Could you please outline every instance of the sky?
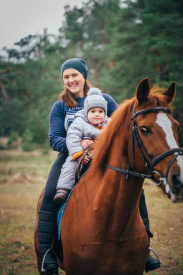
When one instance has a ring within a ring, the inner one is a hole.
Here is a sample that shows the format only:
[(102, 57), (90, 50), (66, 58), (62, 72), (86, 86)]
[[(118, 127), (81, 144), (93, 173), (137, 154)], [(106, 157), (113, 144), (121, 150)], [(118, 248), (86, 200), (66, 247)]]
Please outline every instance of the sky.
[(58, 34), (58, 30), (62, 25), (64, 18), (64, 6), (69, 4), (71, 7), (76, 6), (81, 7), (84, 1), (80, 0), (0, 0), (0, 52), (3, 47), (12, 48), (14, 43), (19, 41), (30, 34), (32, 35), (37, 34), (42, 34), (44, 28), (48, 28), (48, 33)]

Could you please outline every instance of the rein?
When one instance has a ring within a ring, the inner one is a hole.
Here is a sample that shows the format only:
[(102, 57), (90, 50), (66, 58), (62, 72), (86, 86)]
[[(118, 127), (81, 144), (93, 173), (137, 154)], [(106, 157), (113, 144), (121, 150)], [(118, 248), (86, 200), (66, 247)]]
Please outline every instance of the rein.
[[(148, 170), (150, 174), (144, 174), (136, 172), (130, 171), (128, 165), (127, 170), (126, 170), (112, 166), (106, 163), (105, 164), (106, 167), (117, 172), (121, 173), (126, 174), (126, 178), (127, 180), (129, 175), (141, 178), (146, 178), (154, 180), (154, 174), (158, 174), (160, 183), (154, 183), (157, 185), (164, 183), (165, 187), (166, 185), (169, 171), (173, 163), (176, 159), (178, 156), (183, 155), (183, 150), (180, 148), (174, 148), (167, 151), (161, 154), (155, 158), (153, 159), (149, 156), (142, 142), (136, 125), (134, 120), (138, 115), (152, 113), (164, 112), (170, 114), (171, 112), (169, 108), (165, 108), (159, 107), (146, 109), (135, 112), (135, 107), (133, 107), (133, 111), (131, 119), (132, 121), (131, 135), (132, 141), (132, 151), (134, 167), (136, 167), (135, 162), (135, 157), (134, 140), (141, 154), (141, 158), (145, 166)], [(176, 153), (173, 157), (168, 166), (167, 171), (165, 177), (161, 177), (160, 173), (158, 171), (154, 171), (154, 166), (162, 160), (173, 153)], [(146, 159), (146, 156), (151, 161), (150, 165)]]
[(75, 182), (79, 181), (80, 177), (80, 173), (82, 168), (82, 162), (87, 154), (91, 160), (93, 156), (94, 155), (90, 153), (94, 150), (95, 141), (94, 143), (93, 141), (93, 143), (89, 145), (83, 150), (83, 154), (76, 169), (75, 174)]

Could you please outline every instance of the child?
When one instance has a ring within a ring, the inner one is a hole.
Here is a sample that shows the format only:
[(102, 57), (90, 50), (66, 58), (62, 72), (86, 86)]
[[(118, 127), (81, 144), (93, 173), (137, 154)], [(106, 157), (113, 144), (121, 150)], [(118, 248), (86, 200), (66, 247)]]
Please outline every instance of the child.
[[(91, 144), (104, 128), (109, 120), (107, 116), (107, 102), (102, 95), (101, 91), (96, 88), (90, 88), (90, 89), (84, 103), (84, 109), (76, 113), (75, 118), (68, 130), (67, 135), (66, 141), (69, 152), (69, 155), (66, 160), (61, 170), (61, 173), (57, 185), (57, 189), (54, 201), (58, 203), (63, 203), (65, 202), (70, 191), (73, 187), (75, 183), (75, 171), (78, 165), (78, 161), (81, 157), (83, 153), (83, 149), (80, 143), (83, 138), (91, 139)], [(82, 163), (85, 164), (90, 160), (87, 155)]]

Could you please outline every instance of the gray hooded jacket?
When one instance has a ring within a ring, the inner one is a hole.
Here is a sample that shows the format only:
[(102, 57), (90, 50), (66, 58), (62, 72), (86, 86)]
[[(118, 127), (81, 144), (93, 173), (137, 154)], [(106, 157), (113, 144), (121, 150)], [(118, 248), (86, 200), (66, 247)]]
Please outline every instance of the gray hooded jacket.
[[(82, 151), (83, 149), (80, 143), (81, 140), (86, 138), (89, 139), (95, 140), (96, 137), (100, 134), (100, 130), (96, 127), (91, 124), (90, 123), (83, 110), (77, 112), (74, 118), (75, 118), (73, 122), (69, 128), (67, 133), (66, 142), (69, 151), (69, 155), (72, 156), (76, 153)], [(107, 123), (109, 120), (110, 119), (106, 116), (103, 124), (99, 124), (98, 127), (105, 127)]]
[[(98, 135), (100, 134), (100, 130), (96, 127), (91, 124), (90, 123), (88, 119), (84, 113), (84, 110), (82, 110), (77, 112), (74, 118), (75, 118), (73, 122), (69, 128), (67, 134), (66, 141), (69, 152), (69, 156), (67, 157), (66, 161), (62, 167), (60, 176), (57, 185), (57, 189), (60, 188), (64, 189), (71, 190), (75, 183), (75, 171), (77, 167), (78, 163), (78, 159), (75, 160), (71, 157), (75, 154), (83, 150), (82, 145), (81, 147), (80, 141), (85, 138), (95, 140)], [(105, 127), (108, 122), (111, 119), (106, 116), (103, 124), (98, 125), (98, 127)]]

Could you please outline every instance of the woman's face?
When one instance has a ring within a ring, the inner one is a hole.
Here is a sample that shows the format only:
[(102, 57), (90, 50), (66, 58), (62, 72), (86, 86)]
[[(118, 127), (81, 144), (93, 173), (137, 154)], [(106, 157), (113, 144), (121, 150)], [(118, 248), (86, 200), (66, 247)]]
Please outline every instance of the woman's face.
[(83, 75), (78, 71), (75, 69), (65, 69), (63, 73), (63, 79), (65, 87), (72, 93), (75, 95), (73, 96), (82, 97), (84, 96), (84, 91), (85, 79)]

